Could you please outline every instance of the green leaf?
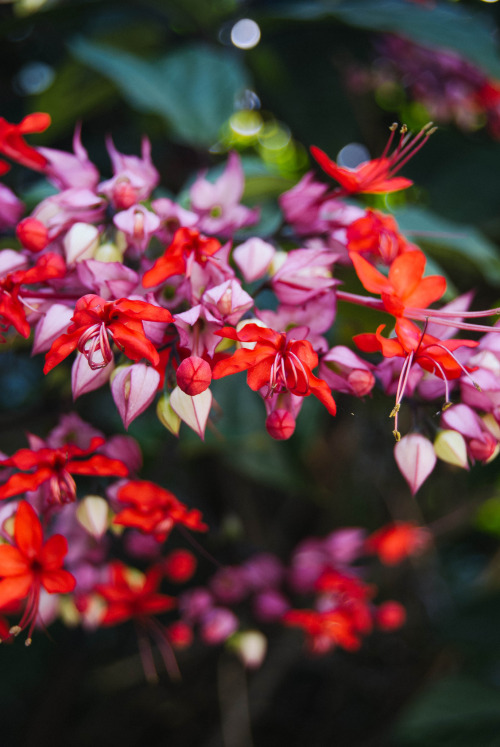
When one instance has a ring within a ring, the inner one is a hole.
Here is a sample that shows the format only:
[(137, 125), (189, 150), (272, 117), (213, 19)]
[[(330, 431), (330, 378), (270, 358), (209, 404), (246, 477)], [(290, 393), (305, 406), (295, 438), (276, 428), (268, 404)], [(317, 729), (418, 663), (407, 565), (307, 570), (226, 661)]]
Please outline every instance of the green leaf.
[(455, 255), (457, 260), (466, 260), (492, 284), (500, 287), (500, 259), (496, 246), (472, 226), (451, 221), (443, 218), (422, 207), (409, 206), (395, 212), (395, 216), (402, 231), (418, 244), (424, 244), (438, 250), (444, 250), (447, 255)]
[(396, 744), (400, 747), (476, 747), (497, 747), (500, 727), (500, 693), (472, 679), (464, 677), (448, 677), (433, 685), (414, 702), (400, 720), (394, 734)]
[(149, 61), (107, 45), (103, 45), (80, 38), (70, 45), (71, 52), (78, 59), (112, 80), (132, 107), (141, 111), (160, 115), (171, 130), (173, 137), (184, 142), (203, 147), (211, 145), (218, 139), (221, 127), (233, 112), (235, 95), (249, 85), (247, 74), (237, 57), (225, 50), (216, 50), (198, 45), (182, 48), (156, 61)]
[(339, 2), (331, 0), (283, 5), (278, 5), (269, 11), (270, 15), (293, 18), (300, 20), (318, 20), (325, 17), (332, 17), (349, 25), (375, 31), (397, 33), (425, 46), (450, 49), (495, 77), (500, 77), (500, 58), (497, 52), (493, 24), (488, 18), (468, 8), (455, 4), (437, 4), (433, 3), (428, 6), (402, 0), (346, 0)]

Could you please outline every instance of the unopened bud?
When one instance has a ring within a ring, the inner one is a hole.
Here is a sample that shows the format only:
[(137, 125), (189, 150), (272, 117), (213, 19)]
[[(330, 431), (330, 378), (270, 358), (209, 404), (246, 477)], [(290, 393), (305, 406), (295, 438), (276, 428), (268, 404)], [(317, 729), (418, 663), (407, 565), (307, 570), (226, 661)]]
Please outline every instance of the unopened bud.
[(197, 356), (190, 356), (182, 361), (177, 370), (177, 384), (182, 391), (191, 396), (194, 396), (203, 392), (209, 387), (212, 379), (212, 374), (210, 366), (207, 361)]
[(82, 499), (77, 506), (76, 515), (79, 522), (88, 533), (96, 539), (100, 539), (104, 534), (108, 527), (108, 505), (106, 500), (100, 496), (90, 495)]
[(180, 549), (171, 551), (164, 561), (163, 568), (165, 575), (170, 581), (177, 583), (184, 583), (191, 579), (196, 569), (197, 563), (195, 556), (189, 550)]
[(256, 669), (261, 666), (265, 657), (267, 650), (267, 639), (260, 631), (252, 630), (235, 634), (229, 641), (230, 648), (237, 654), (243, 665), (250, 669)]
[(406, 622), (406, 610), (400, 603), (391, 600), (380, 605), (376, 611), (375, 618), (378, 628), (384, 631), (389, 632), (399, 629)]
[(125, 210), (137, 203), (137, 192), (128, 179), (125, 179), (117, 182), (114, 187), (112, 193), (112, 200), (117, 210)]
[(94, 259), (103, 262), (123, 262), (123, 251), (118, 248), (115, 244), (110, 243), (106, 243), (99, 246), (94, 255)]
[(48, 231), (45, 225), (40, 221), (31, 217), (27, 217), (18, 224), (16, 230), (16, 234), (23, 247), (33, 252), (40, 252), (48, 245), (49, 241)]
[(266, 419), (266, 429), (271, 437), (277, 440), (285, 440), (290, 438), (294, 433), (296, 422), (292, 415), (288, 410), (282, 409), (278, 409), (271, 412)]
[(87, 259), (93, 258), (98, 246), (99, 236), (99, 232), (98, 228), (90, 224), (78, 222), (70, 228), (63, 241), (67, 263), (72, 264)]
[(452, 430), (442, 430), (436, 437), (434, 444), (434, 450), (438, 458), (448, 463), (459, 467), (468, 469), (467, 452), (466, 442), (462, 435), (456, 431)]
[(175, 413), (170, 404), (170, 399), (168, 395), (163, 395), (158, 402), (156, 410), (157, 416), (160, 421), (173, 435), (178, 436), (182, 419)]
[(347, 377), (347, 381), (354, 395), (359, 397), (363, 397), (369, 394), (375, 385), (375, 378), (370, 371), (359, 369), (355, 369), (349, 373)]

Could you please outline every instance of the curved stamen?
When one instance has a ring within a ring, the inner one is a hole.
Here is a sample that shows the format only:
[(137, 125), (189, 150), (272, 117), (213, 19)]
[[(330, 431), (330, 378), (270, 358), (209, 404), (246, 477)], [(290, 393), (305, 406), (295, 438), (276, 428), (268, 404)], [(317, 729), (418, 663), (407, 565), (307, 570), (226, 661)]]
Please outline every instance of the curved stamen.
[(297, 374), (295, 368), (296, 365), (300, 370), (304, 378), (304, 382), (305, 386), (304, 392), (294, 392), (300, 396), (308, 396), (310, 389), (309, 384), (308, 375), (302, 362), (298, 356), (294, 352), (290, 351), (288, 355), (289, 355), (289, 359), (293, 359), (292, 370), (294, 371), (295, 377), (294, 388), (296, 388), (298, 383)]
[[(105, 323), (101, 322), (90, 327), (81, 335), (77, 347), (78, 351), (87, 358), (89, 365), (92, 370), (103, 368), (113, 359), (113, 355), (108, 336), (112, 336), (111, 331), (106, 327)], [(98, 352), (102, 360), (95, 361), (95, 357)]]

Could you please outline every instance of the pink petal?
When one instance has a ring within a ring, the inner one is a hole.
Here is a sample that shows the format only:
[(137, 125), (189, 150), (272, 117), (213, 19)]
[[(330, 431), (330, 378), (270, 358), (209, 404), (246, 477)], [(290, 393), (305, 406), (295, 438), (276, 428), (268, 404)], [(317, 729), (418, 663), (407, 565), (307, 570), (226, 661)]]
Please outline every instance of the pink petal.
[(75, 310), (62, 304), (54, 304), (49, 309), (42, 317), (37, 325), (34, 337), (33, 351), (33, 355), (49, 350), (52, 344), (61, 334), (65, 333), (71, 321), (74, 311)]
[(170, 406), (181, 419), (184, 422), (198, 434), (203, 441), (205, 429), (212, 403), (212, 395), (209, 388), (196, 396), (190, 396), (186, 394), (177, 386), (172, 392), (170, 399)]
[(85, 356), (78, 353), (72, 367), (72, 382), (73, 400), (84, 394), (94, 390), (104, 385), (108, 380), (113, 370), (113, 362), (102, 368), (94, 370), (91, 369)]
[(416, 434), (411, 434), (403, 437), (400, 441), (396, 443), (394, 450), (395, 459), (400, 470), (407, 482), (414, 496), (420, 487), (433, 470), (436, 462), (436, 457), (432, 443), (423, 436)]
[(148, 407), (155, 397), (160, 379), (160, 375), (153, 367), (140, 363), (120, 368), (116, 373), (111, 384), (112, 395), (126, 429), (128, 429), (130, 423)]

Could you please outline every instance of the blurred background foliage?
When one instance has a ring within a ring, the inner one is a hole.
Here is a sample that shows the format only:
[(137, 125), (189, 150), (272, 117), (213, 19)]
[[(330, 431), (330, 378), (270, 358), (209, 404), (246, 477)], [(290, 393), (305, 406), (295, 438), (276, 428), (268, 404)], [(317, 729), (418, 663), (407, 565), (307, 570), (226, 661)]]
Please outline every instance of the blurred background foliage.
[[(248, 675), (230, 652), (196, 647), (179, 657), (183, 681), (171, 682), (165, 673), (157, 687), (146, 685), (138, 659), (134, 631), (125, 626), (92, 635), (56, 627), (50, 639), (40, 632), (30, 650), (18, 644), (0, 650), (1, 745), (66, 745), (236, 747), (279, 745), (318, 747), (329, 744), (370, 747), (491, 747), (500, 744), (500, 477), (498, 462), (464, 472), (441, 464), (414, 501), (394, 464), (388, 402), (380, 393), (358, 402), (338, 396), (339, 413), (334, 422), (314, 402), (306, 401), (295, 436), (287, 443), (272, 442), (263, 431), (263, 406), (239, 376), (217, 383), (213, 393), (223, 413), (204, 443), (186, 431), (177, 442), (152, 416), (142, 415), (130, 429), (144, 450), (147, 476), (190, 498), (206, 515), (212, 529), (206, 547), (221, 563), (239, 562), (255, 551), (271, 551), (286, 559), (295, 544), (308, 535), (322, 535), (340, 526), (359, 525), (371, 530), (395, 518), (427, 523), (436, 535), (436, 551), (399, 569), (377, 571), (381, 595), (401, 600), (408, 608), (408, 623), (399, 633), (370, 636), (359, 654), (336, 652), (319, 660), (306, 656), (299, 633), (270, 628), (269, 654), (261, 669)], [(376, 57), (377, 34), (390, 32), (431, 48), (443, 47), (460, 55), (492, 79), (500, 80), (497, 26), (500, 14), (494, 3), (402, 0), (254, 0), (17, 0), (0, 4), (0, 69), (2, 116), (13, 122), (32, 111), (48, 111), (53, 127), (32, 142), (69, 150), (76, 122), (82, 122), (83, 142), (105, 178), (110, 169), (104, 138), (110, 133), (120, 152), (139, 153), (141, 134), (149, 136), (165, 195), (179, 194), (198, 170), (220, 166), (230, 148), (241, 152), (247, 177), (246, 202), (265, 205), (257, 233), (270, 237), (281, 227), (276, 198), (311, 167), (307, 146), (317, 144), (334, 157), (347, 143), (362, 143), (374, 157), (382, 151), (390, 122), (401, 116), (414, 128), (426, 121), (426, 110), (405, 96), (353, 90), (346, 72), (353, 63), (370, 68)], [(498, 304), (500, 280), (500, 145), (483, 126), (463, 132), (448, 122), (404, 170), (416, 186), (384, 204), (422, 246), (458, 292), (474, 287), (478, 304)], [(68, 364), (48, 381), (22, 341), (0, 357), (0, 448), (9, 453), (23, 445), (26, 430), (43, 436), (62, 413), (73, 409), (105, 432), (123, 431), (107, 391), (98, 392), (72, 404)], [(16, 167), (5, 180), (32, 206), (47, 192), (45, 183)], [(345, 342), (366, 323), (366, 310), (341, 308), (333, 342)], [(236, 21), (251, 17), (259, 26), (261, 38), (254, 46), (231, 37)], [(199, 583), (212, 572), (212, 564), (201, 558)]]

